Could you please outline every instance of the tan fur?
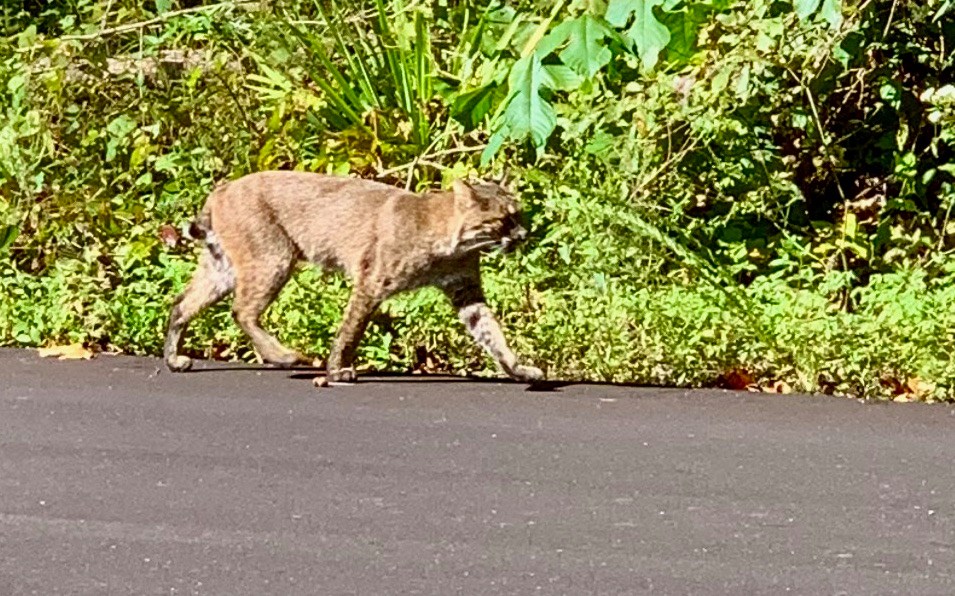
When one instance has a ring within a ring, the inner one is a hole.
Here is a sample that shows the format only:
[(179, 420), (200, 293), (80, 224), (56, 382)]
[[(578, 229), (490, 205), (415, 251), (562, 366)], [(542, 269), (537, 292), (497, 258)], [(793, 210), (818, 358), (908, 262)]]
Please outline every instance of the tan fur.
[(487, 308), (481, 287), (479, 261), (481, 252), (497, 247), (507, 250), (526, 237), (515, 198), (498, 184), (455, 182), (454, 191), (416, 194), (373, 181), (297, 172), (273, 171), (253, 174), (219, 186), (210, 196), (192, 229), (192, 236), (206, 240), (195, 275), (172, 309), (164, 350), (168, 368), (178, 371), (190, 368), (191, 361), (178, 353), (184, 328), (201, 310), (234, 291), (234, 317), (264, 361), (285, 366), (305, 361), (305, 357), (286, 347), (260, 326), (261, 315), (286, 283), (295, 264), (303, 259), (330, 270), (343, 270), (353, 282), (353, 290), (328, 361), (328, 381), (354, 381), (354, 354), (369, 319), (384, 299), (397, 293), (432, 284), (444, 290), (474, 338), (512, 378), (532, 382), (544, 378), (540, 369), (519, 364), (491, 311)]

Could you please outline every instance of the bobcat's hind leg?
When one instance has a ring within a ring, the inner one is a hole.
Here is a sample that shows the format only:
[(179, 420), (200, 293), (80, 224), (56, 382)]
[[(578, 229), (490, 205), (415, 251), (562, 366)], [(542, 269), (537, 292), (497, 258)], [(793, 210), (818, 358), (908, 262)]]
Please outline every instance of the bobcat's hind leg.
[(278, 258), (257, 261), (243, 269), (237, 270), (236, 293), (233, 309), (233, 316), (236, 322), (250, 338), (258, 355), (266, 362), (280, 366), (288, 367), (307, 361), (302, 354), (285, 346), (263, 328), (260, 321), (261, 316), (281, 290), (290, 276), (294, 262), (292, 255), (284, 255)]
[(460, 318), (477, 344), (485, 350), (511, 378), (519, 381), (531, 383), (544, 380), (544, 373), (536, 367), (520, 364), (517, 357), (509, 347), (499, 323), (485, 301), (479, 278), (475, 277), (444, 288), (452, 304), (457, 310)]
[(183, 293), (175, 299), (169, 318), (164, 346), (164, 358), (166, 365), (171, 371), (179, 372), (191, 369), (192, 362), (190, 358), (179, 354), (183, 336), (191, 320), (204, 309), (222, 299), (235, 288), (235, 278), (233, 270), (227, 258), (219, 252), (213, 252), (207, 249), (200, 256), (197, 269)]
[(357, 379), (354, 367), (355, 352), (370, 319), (380, 303), (380, 299), (356, 285), (345, 310), (342, 323), (328, 360), (327, 377), (328, 382), (353, 382)]

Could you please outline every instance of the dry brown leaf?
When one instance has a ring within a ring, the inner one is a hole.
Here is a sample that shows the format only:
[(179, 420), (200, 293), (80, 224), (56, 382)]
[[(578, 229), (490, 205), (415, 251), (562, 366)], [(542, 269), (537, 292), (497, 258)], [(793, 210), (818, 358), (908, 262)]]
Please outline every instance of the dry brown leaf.
[(895, 397), (893, 401), (901, 403), (912, 401), (919, 401), (930, 397), (935, 388), (934, 384), (923, 380), (917, 377), (912, 377), (903, 383), (900, 379), (892, 376), (884, 376), (881, 380), (882, 386), (890, 390)]
[(160, 238), (164, 244), (171, 248), (176, 247), (180, 240), (180, 233), (176, 228), (167, 224), (160, 227), (159, 234)]
[(61, 360), (88, 360), (94, 358), (94, 353), (86, 348), (80, 343), (56, 346), (38, 349), (38, 353), (40, 357), (56, 357)]
[(769, 385), (764, 387), (764, 391), (772, 393), (783, 394), (790, 394), (793, 392), (791, 387), (784, 381), (776, 381)]
[(920, 379), (916, 377), (912, 377), (906, 382), (906, 387), (911, 394), (923, 399), (931, 395), (935, 389), (935, 384)]
[(752, 390), (759, 391), (759, 387), (756, 385), (755, 380), (751, 373), (744, 369), (733, 369), (720, 376), (717, 382), (719, 386), (727, 389), (736, 390)]
[(902, 395), (907, 393), (907, 389), (895, 376), (884, 375), (880, 380), (880, 384), (884, 387), (892, 391), (893, 395)]

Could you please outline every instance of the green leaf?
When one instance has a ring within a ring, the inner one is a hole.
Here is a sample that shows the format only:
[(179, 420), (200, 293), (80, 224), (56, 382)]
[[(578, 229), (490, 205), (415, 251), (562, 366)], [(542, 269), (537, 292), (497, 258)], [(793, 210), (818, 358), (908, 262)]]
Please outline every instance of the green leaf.
[(702, 23), (701, 14), (685, 9), (672, 12), (664, 13), (663, 20), (670, 33), (670, 39), (666, 47), (668, 60), (674, 62), (687, 64), (696, 52), (698, 33)]
[(952, 0), (946, 0), (938, 10), (932, 19), (933, 23), (939, 21), (955, 4)]
[(546, 56), (565, 43), (571, 32), (571, 25), (575, 19), (562, 22), (556, 26), (543, 37), (537, 45), (535, 51), (542, 56)]
[(172, 7), (172, 0), (155, 0), (156, 9), (156, 13), (160, 14), (168, 12)]
[(794, 8), (798, 17), (802, 20), (806, 20), (815, 13), (819, 6), (821, 0), (793, 0)]
[(553, 82), (552, 88), (556, 90), (565, 91), (570, 91), (578, 89), (584, 80), (580, 75), (568, 66), (559, 64), (553, 64), (551, 65), (545, 65), (544, 68)]
[(499, 86), (493, 81), (487, 85), (462, 93), (456, 97), (451, 107), (451, 116), (469, 130), (477, 128), (488, 113), (493, 103), (493, 98)]
[(15, 226), (12, 225), (8, 226), (0, 226), (0, 252), (6, 250), (16, 239), (19, 234), (19, 228)]
[(127, 140), (129, 136), (137, 127), (137, 122), (124, 114), (114, 119), (107, 125), (106, 129), (111, 137), (107, 143), (106, 160), (110, 163), (116, 156), (119, 149), (127, 144)]
[(480, 164), (483, 167), (487, 165), (500, 149), (506, 139), (506, 135), (504, 130), (498, 129), (490, 137), (486, 146), (481, 155)]
[(542, 65), (540, 57), (536, 52), (515, 62), (508, 79), (509, 89), (509, 99), (503, 114), (489, 144), (489, 151), (493, 144), (501, 142), (500, 134), (512, 139), (530, 138), (538, 153), (542, 151), (547, 139), (556, 126), (556, 114), (553, 107), (539, 93), (544, 88), (552, 88), (555, 84), (554, 78)]
[(517, 63), (509, 78), (509, 88), (516, 91), (504, 114), (504, 120), (512, 137), (524, 137), (529, 135), (535, 147), (539, 148), (543, 147), (547, 139), (556, 126), (556, 115), (552, 106), (540, 96), (541, 87), (553, 86), (553, 80), (543, 67), (539, 55), (535, 53)]
[(623, 28), (627, 23), (635, 10), (635, 3), (631, 0), (610, 0), (605, 16), (605, 20), (612, 26), (618, 28)]
[(843, 19), (842, 12), (842, 0), (823, 0), (822, 6), (820, 14), (832, 27), (837, 27), (841, 25)]
[(733, 64), (727, 64), (715, 74), (711, 81), (711, 90), (714, 95), (719, 95), (726, 89), (729, 83), (729, 80), (734, 68)]
[(569, 30), (568, 43), (567, 47), (560, 52), (559, 56), (564, 63), (586, 78), (590, 78), (610, 62), (612, 55), (610, 50), (600, 43), (609, 33), (603, 24), (588, 14), (566, 23)]
[(745, 99), (748, 95), (751, 71), (750, 70), (750, 64), (744, 64), (742, 70), (736, 79), (735, 92), (738, 97)]
[(121, 114), (109, 123), (106, 128), (110, 135), (120, 140), (125, 139), (131, 132), (137, 128), (137, 122), (125, 114)]
[(635, 14), (636, 18), (626, 35), (635, 45), (644, 70), (649, 71), (655, 66), (659, 58), (659, 52), (666, 47), (670, 40), (670, 32), (655, 16), (653, 8), (663, 2), (663, 0), (632, 0), (631, 9)]

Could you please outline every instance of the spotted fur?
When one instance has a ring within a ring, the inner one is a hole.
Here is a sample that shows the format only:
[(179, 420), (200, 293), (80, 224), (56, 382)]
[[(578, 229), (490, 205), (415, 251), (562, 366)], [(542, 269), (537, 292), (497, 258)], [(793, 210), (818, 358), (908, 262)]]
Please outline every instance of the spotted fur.
[(203, 309), (234, 291), (233, 317), (249, 337), (262, 360), (286, 367), (307, 359), (288, 348), (261, 327), (260, 317), (287, 281), (295, 264), (303, 259), (326, 269), (344, 271), (353, 281), (353, 289), (327, 363), (329, 381), (355, 381), (354, 354), (370, 318), (383, 300), (395, 294), (430, 285), (443, 289), (473, 338), (512, 378), (530, 382), (544, 378), (540, 369), (519, 364), (486, 302), (481, 287), (479, 260), (482, 253), (495, 248), (510, 250), (527, 236), (516, 199), (498, 183), (457, 181), (452, 191), (417, 194), (372, 181), (298, 172), (262, 172), (216, 187), (188, 234), (206, 243), (197, 270), (183, 294), (175, 300), (169, 319), (164, 351), (167, 366), (173, 371), (188, 370), (192, 361), (178, 353), (187, 324)]

